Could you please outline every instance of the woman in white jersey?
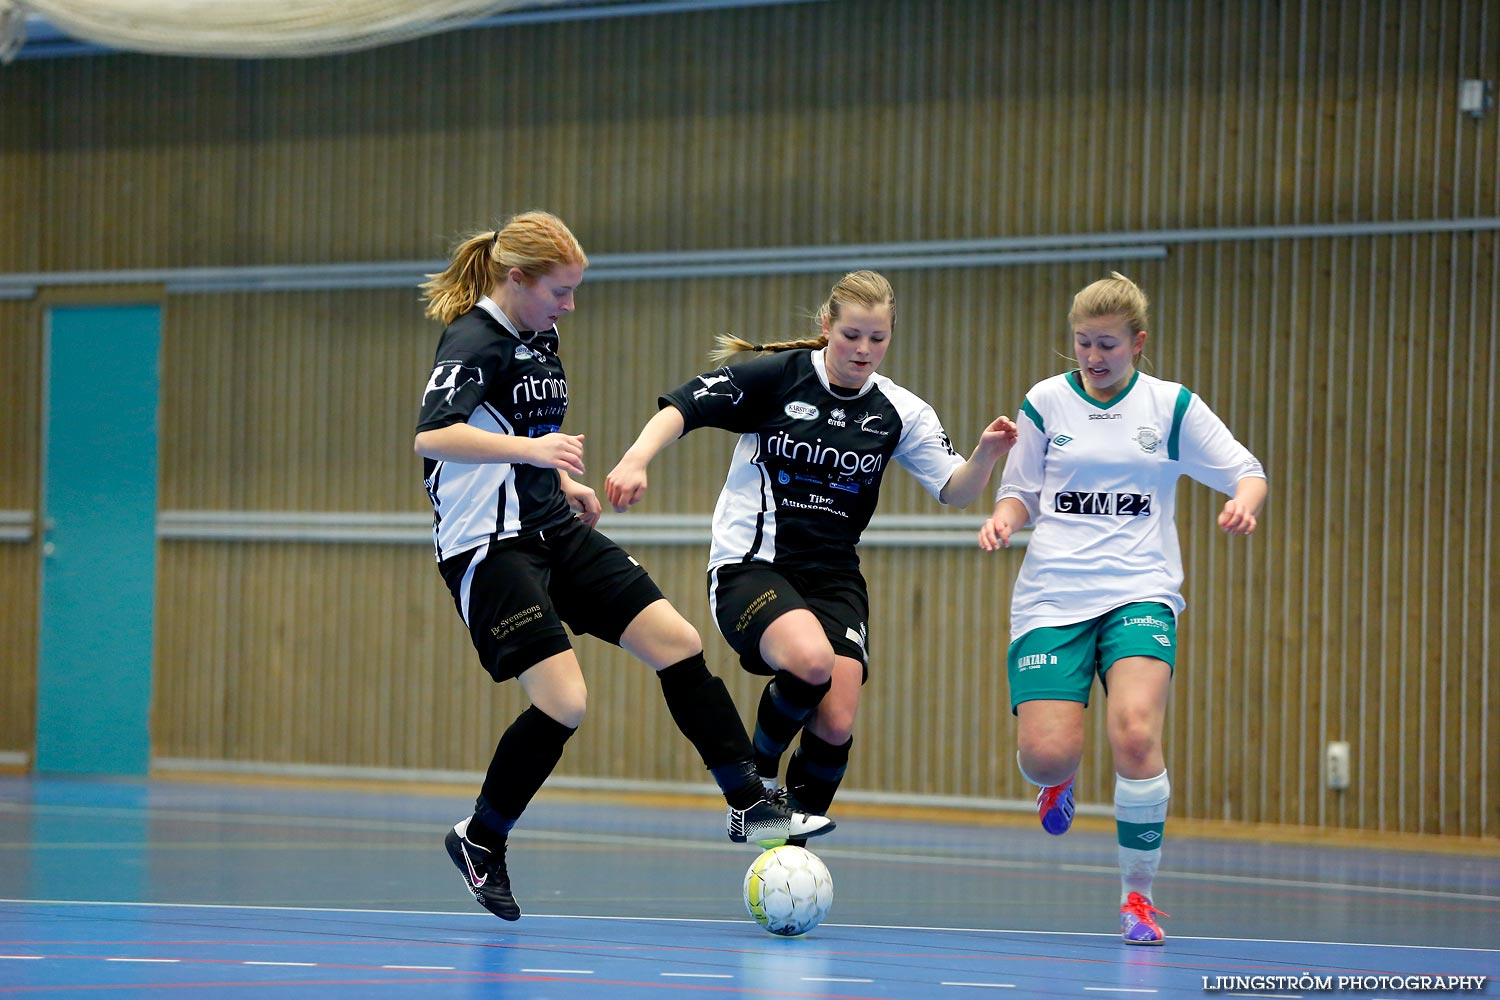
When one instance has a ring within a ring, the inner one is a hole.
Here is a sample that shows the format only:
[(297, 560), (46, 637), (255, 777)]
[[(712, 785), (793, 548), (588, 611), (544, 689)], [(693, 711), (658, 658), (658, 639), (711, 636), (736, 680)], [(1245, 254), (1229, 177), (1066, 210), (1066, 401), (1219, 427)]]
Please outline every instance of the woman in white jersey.
[(593, 527), (602, 509), (593, 490), (570, 477), (584, 472), (583, 437), (560, 430), (569, 397), (555, 323), (574, 310), (574, 297), (588, 260), (563, 220), (544, 212), (527, 212), (496, 230), (472, 235), (459, 244), (447, 269), (424, 285), (428, 316), (446, 324), (422, 399), (414, 447), (424, 460), (424, 485), (434, 509), (434, 538), (438, 565), (483, 666), (497, 683), (515, 677), (532, 703), (499, 738), (473, 812), (446, 834), (446, 849), (478, 903), (506, 921), (520, 917), (505, 862), (508, 833), (558, 761), (584, 715), (587, 690), (566, 627), (624, 648), (656, 670), (672, 718), (696, 748), (726, 797), (728, 836), (738, 842), (814, 836), (833, 828), (827, 819), (797, 814), (770, 800), (755, 772), (749, 736), (721, 680), (708, 673), (698, 632), (672, 607), (637, 561)]
[(1018, 442), (1007, 461), (993, 514), (978, 533), (985, 552), (1008, 546), (1012, 534), (1030, 523), (1034, 528), (1013, 593), (1008, 675), (1013, 712), (1018, 716), (1018, 764), (1024, 777), (1040, 787), (1038, 809), (1043, 829), (1058, 835), (1069, 829), (1073, 814), (1073, 781), (1083, 753), (1084, 713), (1096, 673), (1107, 696), (1107, 726), (1116, 772), (1114, 799), (1122, 877), (1121, 930), (1127, 944), (1159, 945), (1165, 940), (1151, 899), (1170, 791), (1161, 744), (1175, 655), (1175, 621), (1184, 608), (1181, 559), (1174, 521), (1177, 480), (1184, 474), (1229, 496), (1217, 524), (1232, 535), (1250, 534), (1268, 490), (1262, 466), (1201, 399), (1182, 386), (1137, 372), (1136, 361), (1147, 339), (1147, 297), (1130, 279), (1116, 273), (1076, 294), (1069, 317), (1078, 369), (1038, 383), (1025, 395)]
[(713, 518), (709, 587), (715, 622), (748, 671), (770, 677), (760, 702), (753, 740), (757, 765), (767, 788), (776, 788), (782, 756), (800, 730), (801, 742), (786, 769), (789, 800), (798, 809), (821, 812), (828, 808), (847, 769), (861, 687), (868, 672), (868, 596), (855, 548), (876, 507), (882, 478), (891, 460), (899, 463), (942, 503), (965, 506), (977, 497), (1018, 432), (1009, 417), (999, 417), (986, 428), (968, 461), (955, 454), (932, 407), (876, 371), (885, 355), (895, 320), (895, 298), (888, 280), (874, 271), (855, 271), (838, 281), (820, 311), (818, 339), (761, 345), (724, 337), (714, 360), (764, 353), (703, 374), (658, 399), (660, 408), (606, 480), (607, 497), (618, 511), (639, 501), (647, 488), (647, 465), (659, 451), (688, 431), (711, 425), (741, 434)]

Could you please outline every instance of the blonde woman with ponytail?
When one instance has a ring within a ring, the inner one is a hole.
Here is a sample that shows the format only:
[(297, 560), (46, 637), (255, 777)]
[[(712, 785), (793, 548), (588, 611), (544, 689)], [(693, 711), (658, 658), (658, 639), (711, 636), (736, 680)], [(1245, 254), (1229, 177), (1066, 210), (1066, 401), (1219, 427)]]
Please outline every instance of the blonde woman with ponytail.
[(495, 230), (471, 235), (459, 243), (447, 268), (423, 285), (428, 316), (445, 324), (422, 397), (414, 446), (424, 463), (424, 486), (434, 510), (434, 540), (438, 565), (483, 666), (497, 683), (515, 678), (531, 702), (500, 737), (472, 813), (447, 832), (444, 845), (478, 904), (506, 921), (520, 918), (506, 862), (508, 834), (562, 755), (564, 745), (584, 718), (587, 689), (566, 628), (623, 647), (655, 670), (674, 721), (695, 747), (726, 797), (729, 839), (744, 843), (820, 835), (834, 827), (825, 817), (794, 813), (768, 796), (756, 775), (749, 736), (721, 680), (708, 672), (698, 631), (674, 609), (637, 561), (593, 527), (602, 509), (593, 490), (570, 477), (584, 474), (584, 436), (562, 432), (570, 390), (560, 358), (559, 320), (572, 313), (588, 259), (575, 236), (557, 216), (537, 211), (517, 215)]
[(1250, 535), (1267, 492), (1264, 468), (1199, 397), (1180, 385), (1138, 372), (1137, 361), (1148, 339), (1147, 296), (1133, 281), (1117, 272), (1078, 291), (1068, 318), (1078, 369), (1047, 379), (1028, 390), (1021, 410), (1019, 441), (1007, 460), (993, 513), (979, 531), (979, 547), (988, 552), (1007, 546), (1016, 531), (1034, 525), (1012, 596), (1008, 676), (1013, 711), (1018, 717), (1018, 766), (1023, 776), (1039, 787), (1037, 806), (1042, 827), (1054, 836), (1067, 832), (1074, 814), (1073, 783), (1083, 754), (1084, 714), (1096, 674), (1107, 696), (1107, 730), (1115, 766), (1114, 801), (1121, 873), (1120, 926), (1125, 944), (1161, 945), (1165, 938), (1152, 897), (1170, 791), (1161, 739), (1176, 651), (1176, 621), (1186, 605), (1180, 592), (1183, 575), (1174, 520), (1176, 483), (1184, 474), (1229, 496), (1217, 521), (1231, 535)]
[(618, 512), (640, 502), (648, 487), (647, 466), (659, 452), (684, 434), (701, 427), (722, 428), (740, 434), (714, 514), (709, 569), (710, 601), (719, 629), (748, 671), (769, 677), (758, 708), (754, 739), (756, 765), (767, 789), (778, 789), (782, 756), (800, 732), (800, 744), (787, 765), (784, 796), (794, 808), (822, 812), (829, 808), (848, 766), (860, 690), (869, 670), (868, 595), (855, 547), (876, 508), (882, 479), (890, 461), (899, 463), (942, 503), (966, 506), (985, 489), (994, 466), (1015, 440), (1017, 426), (1003, 415), (984, 428), (969, 459), (957, 455), (931, 406), (879, 373), (897, 319), (894, 293), (885, 277), (873, 271), (854, 271), (837, 282), (818, 313), (818, 337), (758, 344), (723, 336), (710, 357), (716, 368), (659, 397), (659, 410), (606, 479), (607, 498)]

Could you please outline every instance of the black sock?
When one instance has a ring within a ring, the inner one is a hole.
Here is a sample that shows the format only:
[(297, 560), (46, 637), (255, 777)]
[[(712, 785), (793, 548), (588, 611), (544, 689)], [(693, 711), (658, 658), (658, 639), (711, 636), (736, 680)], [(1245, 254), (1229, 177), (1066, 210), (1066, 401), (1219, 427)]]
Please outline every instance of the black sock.
[(495, 850), (506, 843), (509, 830), (515, 825), (516, 819), (501, 816), (484, 798), (482, 794), (475, 799), (475, 810), (467, 828), (466, 839), (473, 843), (490, 850)]
[[(556, 721), (535, 706), (531, 706), (517, 716), (500, 739), (489, 766), (476, 806), (475, 819), (492, 835), (504, 838), (561, 758), (565, 744), (575, 730)], [(470, 837), (483, 846), (484, 842)]]
[(727, 803), (738, 810), (746, 809), (767, 797), (764, 787), (757, 774), (753, 763), (749, 759), (741, 761), (710, 768), (710, 772), (723, 793)]
[(842, 745), (836, 746), (804, 730), (800, 745), (788, 765), (787, 785), (800, 810), (812, 814), (826, 814), (846, 771), (852, 744), (852, 737)]
[(779, 772), (781, 756), (830, 688), (832, 681), (819, 685), (810, 684), (783, 671), (766, 684), (759, 703), (753, 740), (757, 770), (763, 778), (774, 779)]
[(703, 655), (699, 654), (657, 671), (666, 703), (677, 727), (693, 744), (707, 768), (750, 759), (750, 742), (742, 720), (722, 681), (708, 671)]
[(751, 761), (750, 741), (742, 720), (722, 681), (708, 671), (704, 656), (700, 653), (657, 671), (668, 708), (678, 728), (692, 743), (724, 794), (728, 803), (738, 809), (747, 808), (765, 796)]

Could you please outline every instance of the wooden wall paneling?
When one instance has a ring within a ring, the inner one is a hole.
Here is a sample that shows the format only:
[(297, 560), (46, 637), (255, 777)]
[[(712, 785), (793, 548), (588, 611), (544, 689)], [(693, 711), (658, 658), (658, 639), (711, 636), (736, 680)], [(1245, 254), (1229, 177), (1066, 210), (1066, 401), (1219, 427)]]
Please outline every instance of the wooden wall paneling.
[(44, 202), (48, 178), (46, 153), (43, 132), (47, 105), (44, 99), (46, 77), (40, 68), (18, 63), (4, 67), (5, 72), (0, 74), (0, 134), (6, 138), (0, 145), (0, 218), (6, 220), (7, 239), (0, 241), (0, 271), (25, 273), (39, 270), (44, 221), (41, 206)]
[(37, 694), (36, 655), (38, 636), (38, 573), (39, 543), (32, 543), (0, 543), (0, 613), (0, 625), (10, 637), (7, 650), (0, 658), (0, 752), (33, 754)]
[[(559, 209), (594, 252), (1496, 214), (1499, 171), (1492, 128), (1450, 112), (1456, 76), (1495, 77), (1494, 14), (1475, 0), (1376, 5), (1058, 4), (884, 3), (853, 25), (831, 4), (459, 33), (331, 60), (233, 66), (133, 56), (22, 67), (51, 98), (33, 157), (17, 177), (47, 177), (35, 259), (52, 268), (437, 258), (457, 234), (536, 203)], [(1119, 264), (1154, 296), (1153, 370), (1194, 388), (1268, 465), (1273, 498), (1257, 538), (1225, 540), (1212, 525), (1223, 498), (1187, 484), (1179, 497), (1189, 610), (1168, 728), (1176, 815), (1495, 835), (1500, 829), (1489, 670), (1493, 630), (1495, 237), (1483, 235), (1172, 244), (1167, 260)], [(505, 687), (491, 695), (425, 553), (395, 545), (386, 560), (348, 546), (164, 542), (162, 691), (160, 745), (247, 759), (478, 768), (518, 703)], [(422, 511), (410, 426), (437, 334), (409, 290), (168, 296), (164, 361), (162, 504), (166, 509)], [(965, 551), (875, 550), (883, 607), (926, 614), (881, 644), (957, 664), (920, 679), (912, 663), (881, 664), (860, 730), (861, 772), (880, 790), (1017, 795), (1003, 695), (994, 731), (944, 741), (945, 729), (983, 726), (950, 698), (990, 681), (968, 671), (1003, 652), (1010, 565)], [(585, 285), (564, 349), (595, 488), (667, 389), (700, 370), (714, 332), (795, 336), (838, 273)], [(934, 403), (961, 450), (995, 411), (1014, 412), (1027, 386), (1069, 365), (1064, 317), (1071, 295), (1110, 263), (892, 272), (902, 313), (887, 373)], [(643, 670), (602, 645), (585, 656), (595, 697), (588, 726), (564, 760), (569, 774), (701, 775)], [(705, 431), (659, 458), (645, 512), (706, 512), (714, 502), (733, 441)], [(702, 602), (701, 551), (649, 549), (673, 586)], [(1087, 801), (1108, 802), (1112, 767), (1093, 711), (1082, 787)], [(1321, 788), (1321, 748), (1331, 738), (1355, 745), (1354, 787), (1342, 794)], [(940, 510), (908, 476), (893, 475), (882, 496), (884, 513)], [(872, 77), (860, 54), (890, 46), (910, 57)], [(176, 97), (149, 114), (125, 106), (144, 86)], [(989, 614), (974, 645), (958, 638), (977, 600)], [(313, 607), (346, 618), (352, 634), (337, 642)], [(409, 726), (381, 687), (422, 708)], [(689, 615), (714, 649), (705, 601)], [(737, 676), (732, 684), (748, 714), (756, 688)], [(1129, 52), (1129, 62), (1080, 59), (1088, 51)], [(1413, 760), (1429, 778), (1390, 780)], [(920, 760), (879, 749), (919, 745)]]

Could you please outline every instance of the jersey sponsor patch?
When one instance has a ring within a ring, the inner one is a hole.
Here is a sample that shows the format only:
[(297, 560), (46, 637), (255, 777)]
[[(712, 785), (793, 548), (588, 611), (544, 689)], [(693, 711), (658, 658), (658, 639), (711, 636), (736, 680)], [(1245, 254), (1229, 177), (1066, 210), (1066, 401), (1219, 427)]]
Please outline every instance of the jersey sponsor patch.
[[(792, 462), (801, 462), (811, 466), (830, 469), (846, 476), (861, 474), (879, 473), (883, 468), (885, 457), (881, 452), (861, 452), (853, 450), (843, 450), (823, 444), (823, 438), (819, 437), (811, 442), (796, 439), (784, 431), (777, 431), (765, 440), (765, 453), (771, 457)], [(799, 404), (787, 403), (788, 408)]]
[(816, 420), (820, 414), (820, 410), (814, 405), (799, 401), (788, 401), (783, 408), (786, 416), (800, 420)]
[(1058, 513), (1094, 515), (1146, 516), (1152, 514), (1152, 496), (1147, 494), (1082, 491), (1060, 491), (1055, 495), (1054, 508)]
[(1017, 658), (1017, 672), (1040, 669), (1044, 667), (1057, 665), (1058, 659), (1056, 654), (1044, 653), (1028, 654)]

